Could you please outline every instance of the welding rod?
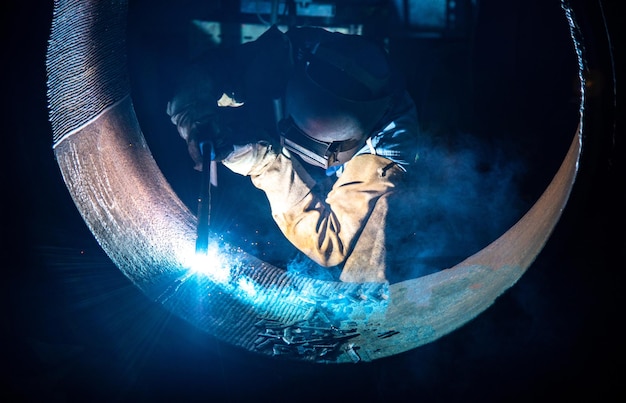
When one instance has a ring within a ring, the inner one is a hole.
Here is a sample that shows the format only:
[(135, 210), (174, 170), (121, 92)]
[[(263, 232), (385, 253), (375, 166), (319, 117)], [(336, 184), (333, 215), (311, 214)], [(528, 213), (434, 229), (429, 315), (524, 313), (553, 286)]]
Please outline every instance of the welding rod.
[(198, 200), (198, 217), (196, 247), (196, 253), (206, 254), (208, 250), (209, 231), (211, 207), (211, 185), (217, 186), (216, 171), (217, 165), (213, 158), (214, 151), (212, 142), (205, 141), (200, 144), (200, 149), (202, 156), (202, 169), (200, 190)]

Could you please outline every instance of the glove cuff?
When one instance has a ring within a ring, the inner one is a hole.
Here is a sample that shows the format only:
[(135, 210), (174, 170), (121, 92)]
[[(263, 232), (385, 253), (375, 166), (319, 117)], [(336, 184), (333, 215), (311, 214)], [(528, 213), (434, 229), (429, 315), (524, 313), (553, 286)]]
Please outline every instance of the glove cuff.
[(261, 175), (276, 159), (278, 155), (270, 143), (262, 141), (257, 143), (248, 144), (240, 146), (235, 144), (233, 151), (221, 162), (228, 168), (234, 172), (244, 176), (254, 176)]

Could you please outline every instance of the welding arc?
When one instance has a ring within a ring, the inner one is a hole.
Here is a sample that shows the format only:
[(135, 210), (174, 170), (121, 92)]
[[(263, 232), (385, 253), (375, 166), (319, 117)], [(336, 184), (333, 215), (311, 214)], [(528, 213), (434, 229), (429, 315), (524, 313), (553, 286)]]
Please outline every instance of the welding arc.
[[(235, 248), (221, 247), (220, 253), (233, 261), (229, 293), (215, 279), (190, 272), (184, 258), (186, 251), (193, 251), (197, 237), (198, 219), (176, 195), (155, 162), (141, 131), (131, 99), (125, 46), (127, 6), (125, 1), (106, 2), (95, 0), (56, 0), (47, 57), (49, 111), (55, 156), (67, 187), (81, 215), (103, 249), (122, 272), (143, 292), (175, 314), (220, 340), (256, 353), (274, 355), (286, 353), (292, 359), (323, 363), (370, 361), (407, 351), (438, 339), (468, 322), (486, 309), (521, 277), (540, 252), (559, 219), (575, 180), (582, 141), (581, 130), (574, 133), (570, 149), (551, 183), (533, 207), (509, 230), (487, 247), (449, 269), (387, 286), (323, 281), (289, 273)], [(326, 321), (324, 339), (317, 334), (318, 324)]]

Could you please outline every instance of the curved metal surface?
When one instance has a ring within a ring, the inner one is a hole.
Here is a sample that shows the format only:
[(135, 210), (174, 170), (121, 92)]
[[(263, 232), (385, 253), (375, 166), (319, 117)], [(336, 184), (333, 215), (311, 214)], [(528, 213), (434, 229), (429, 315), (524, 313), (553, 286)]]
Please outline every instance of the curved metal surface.
[(53, 130), (54, 152), (65, 182), (80, 213), (102, 247), (123, 273), (148, 296), (176, 314), (221, 340), (257, 353), (323, 363), (368, 361), (404, 352), (435, 340), (461, 326), (482, 312), (519, 279), (540, 252), (560, 217), (575, 179), (581, 144), (580, 129), (574, 134), (570, 148), (557, 174), (535, 205), (509, 230), (489, 246), (453, 267), (434, 274), (394, 284), (358, 284), (322, 281), (290, 274), (223, 242), (213, 245), (204, 266), (212, 270), (194, 270), (196, 218), (177, 197), (155, 163), (139, 126), (129, 94), (125, 52), (126, 1), (77, 1), (56, 1), (47, 61), (50, 114)]

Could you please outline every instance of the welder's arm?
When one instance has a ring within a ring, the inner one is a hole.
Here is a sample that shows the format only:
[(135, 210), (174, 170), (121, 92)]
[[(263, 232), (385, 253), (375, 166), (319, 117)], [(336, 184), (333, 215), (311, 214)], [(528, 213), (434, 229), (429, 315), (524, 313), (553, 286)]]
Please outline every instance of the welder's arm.
[(379, 199), (391, 193), (403, 173), (395, 163), (382, 157), (368, 154), (355, 157), (345, 165), (343, 173), (327, 196), (316, 192), (315, 182), (297, 161), (271, 150), (262, 158), (255, 159), (259, 162), (253, 170), (244, 169), (240, 174), (249, 174), (254, 185), (265, 192), (269, 201), (274, 219), (283, 233), (294, 245), (311, 259), (324, 266), (333, 266), (342, 264), (349, 257), (357, 242), (375, 242), (362, 232), (369, 220), (378, 220), (377, 226), (384, 230), (385, 218), (375, 209)]

